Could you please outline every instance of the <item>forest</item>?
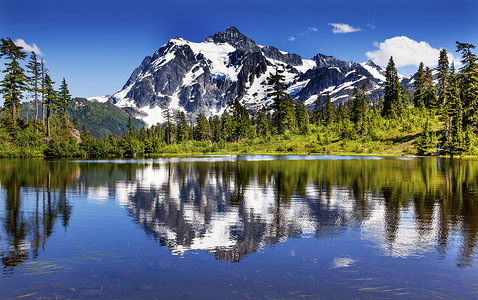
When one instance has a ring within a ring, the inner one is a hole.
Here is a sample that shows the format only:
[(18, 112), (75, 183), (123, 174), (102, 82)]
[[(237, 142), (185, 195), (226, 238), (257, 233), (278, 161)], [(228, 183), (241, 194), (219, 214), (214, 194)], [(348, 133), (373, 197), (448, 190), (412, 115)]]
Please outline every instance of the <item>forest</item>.
[[(0, 157), (88, 157), (95, 158), (106, 157), (211, 154), (353, 154), (461, 156), (478, 155), (478, 73), (477, 56), (473, 53), (474, 45), (456, 42), (457, 51), (462, 55), (461, 65), (457, 71), (454, 65), (449, 63), (447, 49), (442, 49), (435, 70), (420, 64), (414, 78), (413, 89), (407, 89), (402, 85), (392, 56), (387, 66), (384, 84), (379, 99), (371, 101), (367, 86), (363, 84), (353, 90), (352, 99), (346, 102), (332, 102), (330, 94), (319, 95), (314, 105), (307, 107), (303, 99), (295, 101), (286, 93), (287, 87), (281, 68), (277, 68), (267, 79), (268, 97), (273, 102), (270, 108), (263, 107), (256, 112), (250, 112), (236, 99), (232, 99), (223, 114), (209, 117), (200, 113), (194, 122), (189, 122), (184, 112), (165, 109), (163, 113), (165, 122), (148, 127), (134, 128), (135, 120), (129, 119), (127, 129), (121, 134), (109, 134), (102, 137), (94, 137), (83, 125), (79, 129), (77, 118), (69, 116), (68, 111), (73, 102), (65, 78), (56, 90), (43, 60), (39, 60), (33, 51), (27, 60), (27, 53), (9, 38), (1, 38), (0, 57), (5, 62), (0, 68), (4, 78), (0, 81), (0, 92), (4, 101), (0, 116)], [(29, 116), (21, 114), (24, 99), (31, 99), (34, 113)]]

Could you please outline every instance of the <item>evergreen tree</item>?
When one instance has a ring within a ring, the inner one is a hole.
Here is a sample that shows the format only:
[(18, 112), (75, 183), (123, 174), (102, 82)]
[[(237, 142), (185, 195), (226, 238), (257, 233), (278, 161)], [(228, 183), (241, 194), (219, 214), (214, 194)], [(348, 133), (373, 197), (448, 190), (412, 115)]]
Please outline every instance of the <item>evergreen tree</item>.
[(287, 99), (287, 95), (285, 91), (287, 89), (287, 85), (285, 83), (285, 77), (283, 74), (284, 71), (279, 69), (278, 67), (275, 67), (275, 74), (270, 74), (267, 78), (267, 82), (266, 84), (270, 87), (267, 91), (267, 96), (272, 98), (273, 102), (272, 107), (274, 111), (273, 114), (273, 124), (276, 129), (278, 133), (282, 133), (286, 130), (290, 128), (291, 124), (290, 123), (290, 102), (292, 102)]
[(133, 126), (131, 117), (129, 117), (128, 120), (127, 129), (126, 133), (129, 137), (130, 136), (134, 135), (134, 126)]
[(478, 71), (477, 56), (470, 51), (476, 47), (474, 45), (470, 44), (456, 42), (457, 44), (457, 52), (461, 52), (462, 56), (462, 66), (458, 74), (458, 78), (460, 93), (460, 97), (464, 110), (464, 121), (465, 125), (478, 126)]
[(204, 114), (205, 113), (199, 113), (196, 120), (195, 133), (195, 139), (199, 141), (208, 141), (210, 137), (210, 130), (209, 123), (207, 119)]
[(304, 99), (302, 97), (302, 99), (298, 101), (295, 105), (295, 111), (297, 123), (297, 125), (300, 134), (305, 135), (309, 132), (309, 126), (308, 113), (307, 108), (306, 108)]
[(322, 124), (324, 116), (324, 104), (322, 99), (322, 95), (320, 92), (317, 94), (317, 98), (314, 103), (314, 106), (312, 114), (311, 122), (314, 124)]
[(434, 85), (433, 84), (433, 78), (432, 73), (430, 68), (426, 67), (424, 75), (423, 94), (423, 100), (426, 108), (434, 108), (438, 107), (437, 99)]
[(10, 38), (5, 39), (1, 38), (0, 50), (1, 56), (5, 57), (7, 61), (5, 64), (6, 68), (1, 72), (5, 74), (4, 78), (0, 83), (0, 91), (3, 95), (4, 101), (4, 110), (7, 114), (7, 124), (11, 124), (15, 132), (16, 129), (17, 121), (22, 105), (20, 101), (23, 97), (23, 93), (27, 88), (27, 78), (22, 67), (20, 66), (19, 61), (24, 59), (26, 57), (26, 53), (22, 51), (22, 47), (16, 45)]
[(417, 142), (417, 148), (419, 152), (420, 156), (425, 154), (432, 148), (434, 148), (434, 144), (433, 135), (431, 128), (430, 129), (429, 119), (427, 118), (424, 129), (420, 137)]
[(231, 116), (227, 110), (225, 110), (221, 117), (221, 125), (222, 137), (224, 141), (232, 141), (233, 139), (233, 133), (232, 120)]
[(415, 83), (414, 86), (414, 99), (413, 97), (415, 107), (420, 108), (418, 109), (423, 109), (425, 105), (424, 104), (424, 99), (423, 101), (424, 93), (424, 67), (423, 62), (420, 62), (416, 77)]
[(367, 133), (367, 122), (369, 110), (369, 103), (367, 93), (367, 87), (364, 81), (360, 85), (358, 90), (355, 86), (353, 93), (354, 97), (352, 101), (352, 121), (354, 122), (357, 133), (363, 136)]
[(211, 138), (213, 142), (220, 142), (222, 138), (221, 125), (221, 120), (219, 116), (218, 115), (214, 115), (216, 116), (210, 117), (209, 121), (211, 130)]
[(45, 77), (48, 73), (48, 69), (45, 66), (44, 60), (42, 59), (40, 63), (41, 83), (41, 91), (40, 89), (41, 94), (41, 98), (42, 106), (41, 104), (42, 110), (42, 114), (41, 112), (42, 118), (42, 125), (45, 125), (45, 109), (46, 105), (45, 100)]
[(41, 64), (37, 59), (35, 52), (31, 52), (30, 60), (26, 67), (30, 76), (28, 76), (29, 88), (33, 95), (35, 105), (35, 109), (34, 120), (36, 123), (38, 120), (38, 92), (40, 91), (40, 87), (39, 84), (41, 80)]
[(270, 131), (269, 130), (269, 125), (268, 114), (267, 109), (263, 105), (262, 108), (257, 112), (256, 117), (256, 126), (257, 134), (260, 136), (264, 137), (268, 135), (269, 135)]
[(448, 123), (450, 124), (450, 128), (449, 137), (446, 137), (446, 146), (450, 155), (457, 155), (465, 152), (464, 140), (463, 127), (463, 109), (462, 102), (460, 98), (460, 93), (457, 80), (454, 71), (453, 64), (451, 70), (449, 74), (449, 80), (447, 88), (445, 92), (445, 98), (447, 102), (448, 112)]
[(176, 121), (177, 127), (176, 131), (177, 135), (176, 138), (178, 142), (182, 142), (188, 139), (189, 133), (189, 127), (187, 123), (186, 114), (182, 111), (178, 111), (176, 115)]
[(63, 124), (65, 127), (68, 125), (68, 121), (67, 110), (72, 101), (72, 100), (65, 78), (63, 78), (58, 94), (57, 109), (59, 122)]
[(282, 122), (280, 128), (282, 133), (286, 132), (288, 130), (292, 131), (297, 127), (295, 111), (294, 102), (290, 96), (289, 94), (285, 94), (285, 99), (283, 103), (283, 117)]
[(56, 108), (57, 98), (57, 93), (54, 89), (53, 86), (54, 82), (53, 82), (48, 74), (47, 75), (46, 73), (44, 82), (45, 90), (44, 88), (45, 98), (46, 121), (47, 127), (47, 137), (49, 140), (51, 136), (50, 127), (50, 120), (52, 111), (56, 111), (57, 107)]
[(233, 99), (229, 104), (231, 108), (232, 116), (232, 121), (233, 135), (235, 140), (238, 141), (243, 138), (247, 137), (250, 131), (251, 124), (248, 112), (240, 103), (237, 99)]
[(383, 109), (382, 114), (387, 117), (394, 118), (401, 115), (403, 111), (403, 105), (401, 91), (401, 86), (399, 80), (397, 71), (392, 57), (391, 57), (387, 66), (386, 71), (384, 87), (384, 94)]
[(327, 94), (326, 98), (324, 111), (323, 122), (325, 126), (328, 126), (334, 122), (335, 118), (335, 114), (332, 102), (331, 103), (331, 99), (330, 94)]
[(447, 89), (449, 74), (449, 68), (448, 53), (446, 49), (442, 49), (440, 52), (437, 69), (438, 72), (437, 77), (438, 80), (436, 88), (437, 88), (437, 92), (438, 104), (441, 105), (445, 105), (446, 103), (445, 98), (445, 94)]
[(165, 131), (165, 142), (168, 144), (172, 144), (173, 142), (173, 136), (174, 126), (173, 119), (173, 115), (170, 109), (169, 108), (165, 108), (163, 112), (163, 116), (165, 119), (164, 127)]

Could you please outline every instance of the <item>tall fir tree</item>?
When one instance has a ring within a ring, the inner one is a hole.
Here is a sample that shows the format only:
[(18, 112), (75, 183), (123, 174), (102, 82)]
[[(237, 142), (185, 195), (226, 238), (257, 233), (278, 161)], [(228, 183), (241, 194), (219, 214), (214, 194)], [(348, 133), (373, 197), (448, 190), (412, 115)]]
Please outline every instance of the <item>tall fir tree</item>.
[(211, 130), (211, 140), (216, 143), (221, 141), (222, 140), (221, 127), (221, 120), (219, 116), (217, 115), (215, 115), (209, 118), (209, 122)]
[(46, 74), (45, 77), (44, 83), (45, 89), (44, 87), (45, 101), (45, 108), (46, 116), (45, 114), (47, 129), (47, 138), (49, 139), (51, 138), (51, 134), (50, 121), (52, 112), (56, 111), (57, 107), (56, 108), (57, 98), (57, 92), (53, 87), (54, 82), (53, 82), (48, 74)]
[(436, 93), (435, 88), (433, 82), (433, 77), (431, 69), (428, 67), (426, 67), (424, 75), (424, 83), (423, 88), (424, 86), (423, 95), (423, 100), (426, 108), (437, 108), (438, 106)]
[(312, 115), (311, 122), (314, 124), (322, 124), (324, 115), (324, 105), (322, 97), (322, 94), (319, 92), (317, 95), (317, 99), (315, 100)]
[(282, 109), (282, 121), (280, 124), (279, 131), (280, 133), (284, 133), (287, 131), (294, 131), (297, 125), (294, 105), (294, 102), (290, 96), (289, 94), (286, 94), (283, 102)]
[(434, 148), (434, 144), (433, 133), (430, 127), (429, 121), (428, 117), (427, 119), (424, 128), (424, 129), (421, 135), (417, 141), (417, 148), (420, 155), (422, 155), (427, 154), (430, 150), (430, 149)]
[(23, 93), (27, 88), (27, 78), (24, 71), (19, 62), (20, 61), (26, 58), (26, 53), (22, 51), (22, 47), (18, 46), (9, 38), (1, 38), (0, 50), (1, 56), (8, 60), (4, 63), (6, 68), (1, 72), (5, 74), (4, 78), (0, 83), (0, 91), (3, 95), (4, 101), (4, 110), (7, 115), (6, 121), (8, 125), (11, 125), (13, 130), (16, 131), (18, 117), (22, 106), (21, 101), (23, 97)]
[(358, 88), (355, 87), (353, 93), (354, 97), (352, 101), (352, 121), (354, 122), (357, 133), (363, 136), (367, 134), (368, 128), (367, 129), (368, 122), (367, 122), (369, 110), (369, 104), (367, 92), (367, 87), (365, 83), (366, 82), (362, 82)]
[(207, 119), (204, 114), (205, 113), (199, 113), (196, 120), (195, 133), (195, 139), (199, 141), (208, 141), (210, 137), (210, 130), (209, 123)]
[(394, 118), (401, 115), (404, 111), (401, 92), (401, 86), (399, 80), (398, 74), (392, 57), (391, 57), (387, 66), (386, 69), (384, 88), (384, 94), (383, 109), (382, 114), (387, 117)]
[(38, 93), (40, 92), (41, 72), (41, 63), (37, 59), (36, 53), (32, 52), (30, 57), (30, 61), (28, 63), (26, 67), (28, 71), (29, 75), (28, 77), (29, 89), (33, 96), (34, 100), (35, 109), (34, 118), (35, 124), (38, 120)]
[(332, 124), (335, 120), (335, 114), (333, 105), (331, 99), (329, 92), (326, 97), (324, 108), (323, 124), (326, 126), (328, 126)]
[(170, 108), (165, 108), (163, 111), (163, 116), (165, 119), (164, 127), (165, 131), (165, 142), (168, 144), (172, 144), (173, 142), (174, 135), (174, 131), (173, 114)]
[(41, 106), (42, 110), (41, 114), (42, 118), (42, 125), (45, 125), (45, 114), (46, 110), (45, 95), (45, 87), (46, 89), (45, 82), (45, 78), (48, 73), (48, 69), (46, 67), (43, 58), (40, 63), (41, 81), (41, 91), (40, 89), (41, 95)]
[(176, 139), (178, 142), (182, 142), (187, 140), (189, 135), (189, 127), (187, 123), (186, 114), (182, 111), (178, 111), (176, 115), (176, 122), (177, 126), (176, 135)]
[(233, 141), (233, 130), (232, 119), (230, 113), (226, 110), (225, 110), (221, 117), (221, 125), (222, 137), (224, 141)]
[(448, 113), (449, 113), (450, 132), (447, 145), (448, 151), (450, 155), (458, 155), (464, 153), (466, 149), (465, 144), (465, 139), (463, 131), (463, 109), (462, 102), (460, 98), (460, 93), (457, 80), (454, 71), (454, 67), (452, 67), (449, 76), (449, 83), (447, 89), (445, 93), (445, 97), (450, 108)]
[(58, 118), (61, 125), (62, 123), (64, 127), (67, 127), (69, 122), (67, 114), (67, 110), (71, 103), (72, 103), (72, 99), (65, 78), (63, 78), (58, 94), (57, 108)]
[(251, 122), (247, 110), (240, 103), (237, 99), (230, 100), (229, 106), (231, 107), (232, 117), (232, 124), (234, 140), (239, 141), (244, 138), (248, 136), (250, 132)]
[(478, 127), (478, 71), (477, 56), (470, 51), (476, 47), (471, 44), (456, 42), (457, 46), (457, 52), (461, 52), (462, 58), (462, 66), (459, 71), (458, 78), (460, 93), (460, 97), (464, 110), (464, 124), (468, 126)]
[(424, 67), (423, 62), (420, 62), (416, 77), (416, 79), (414, 85), (414, 96), (413, 100), (414, 102), (414, 106), (420, 109), (422, 109), (425, 107), (423, 98), (424, 96)]
[(282, 133), (290, 127), (290, 119), (288, 118), (289, 110), (288, 110), (290, 102), (287, 98), (286, 90), (288, 86), (285, 82), (285, 77), (283, 74), (284, 70), (282, 70), (275, 66), (275, 73), (268, 76), (266, 83), (269, 87), (267, 90), (267, 96), (272, 98), (273, 102), (272, 107), (274, 111), (273, 114), (273, 120), (274, 126), (278, 133)]
[(309, 130), (309, 121), (307, 108), (306, 108), (304, 99), (302, 97), (302, 99), (295, 103), (295, 110), (297, 125), (300, 134), (304, 135), (308, 134)]
[(437, 86), (436, 86), (438, 102), (439, 105), (445, 106), (446, 102), (445, 98), (445, 94), (447, 89), (449, 76), (449, 66), (448, 53), (446, 49), (442, 49), (440, 52), (437, 69), (438, 72), (437, 77)]
[(256, 127), (257, 135), (264, 137), (268, 136), (270, 133), (269, 127), (268, 112), (264, 105), (262, 106), (260, 110), (257, 112), (256, 117)]

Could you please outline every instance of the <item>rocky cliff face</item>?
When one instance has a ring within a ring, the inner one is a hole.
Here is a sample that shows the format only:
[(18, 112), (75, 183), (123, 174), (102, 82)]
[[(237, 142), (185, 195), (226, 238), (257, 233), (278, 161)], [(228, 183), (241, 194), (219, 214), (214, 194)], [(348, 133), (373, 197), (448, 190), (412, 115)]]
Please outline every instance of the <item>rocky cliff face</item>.
[(266, 78), (278, 67), (285, 71), (286, 82), (290, 85), (288, 92), (296, 99), (304, 98), (307, 105), (313, 105), (319, 91), (323, 94), (330, 93), (333, 101), (342, 101), (350, 99), (354, 87), (365, 81), (369, 90), (375, 90), (381, 87), (383, 71), (371, 62), (362, 64), (342, 61), (334, 57), (319, 54), (310, 60), (304, 60), (298, 54), (287, 53), (270, 46), (261, 46), (241, 33), (234, 27), (229, 27), (226, 31), (217, 33), (207, 38), (201, 43), (190, 42), (177, 37), (172, 39), (152, 55), (145, 58), (141, 64), (133, 73), (122, 89), (108, 100), (118, 106), (134, 108), (148, 125), (164, 122), (163, 111), (167, 109), (185, 111), (190, 119), (194, 120), (197, 115), (202, 112), (208, 116), (222, 113), (231, 99), (238, 98), (251, 112), (270, 103), (266, 96)]

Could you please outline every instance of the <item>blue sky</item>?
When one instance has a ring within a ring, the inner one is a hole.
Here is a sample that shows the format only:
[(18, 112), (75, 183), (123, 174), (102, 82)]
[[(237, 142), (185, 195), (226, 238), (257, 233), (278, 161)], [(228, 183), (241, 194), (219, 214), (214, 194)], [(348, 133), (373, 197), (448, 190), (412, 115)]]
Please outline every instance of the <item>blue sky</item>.
[(414, 71), (419, 60), (432, 67), (437, 59), (433, 57), (439, 49), (446, 48), (457, 58), (455, 51), (455, 41), (478, 44), (478, 0), (403, 0), (399, 1), (389, 0), (279, 1), (186, 1), (182, 0), (170, 1), (137, 0), (133, 1), (114, 0), (0, 0), (0, 36), (23, 40), (27, 46), (37, 46), (54, 80), (58, 83), (65, 77), (73, 96), (89, 97), (110, 94), (120, 90), (133, 71), (147, 55), (151, 55), (171, 38), (178, 36), (194, 42), (199, 42), (219, 31), (223, 31), (229, 26), (235, 26), (244, 34), (262, 45), (269, 45), (310, 58), (319, 53), (336, 56), (340, 59), (362, 62), (370, 58), (384, 66), (389, 56), (393, 55), (401, 73), (408, 75)]

